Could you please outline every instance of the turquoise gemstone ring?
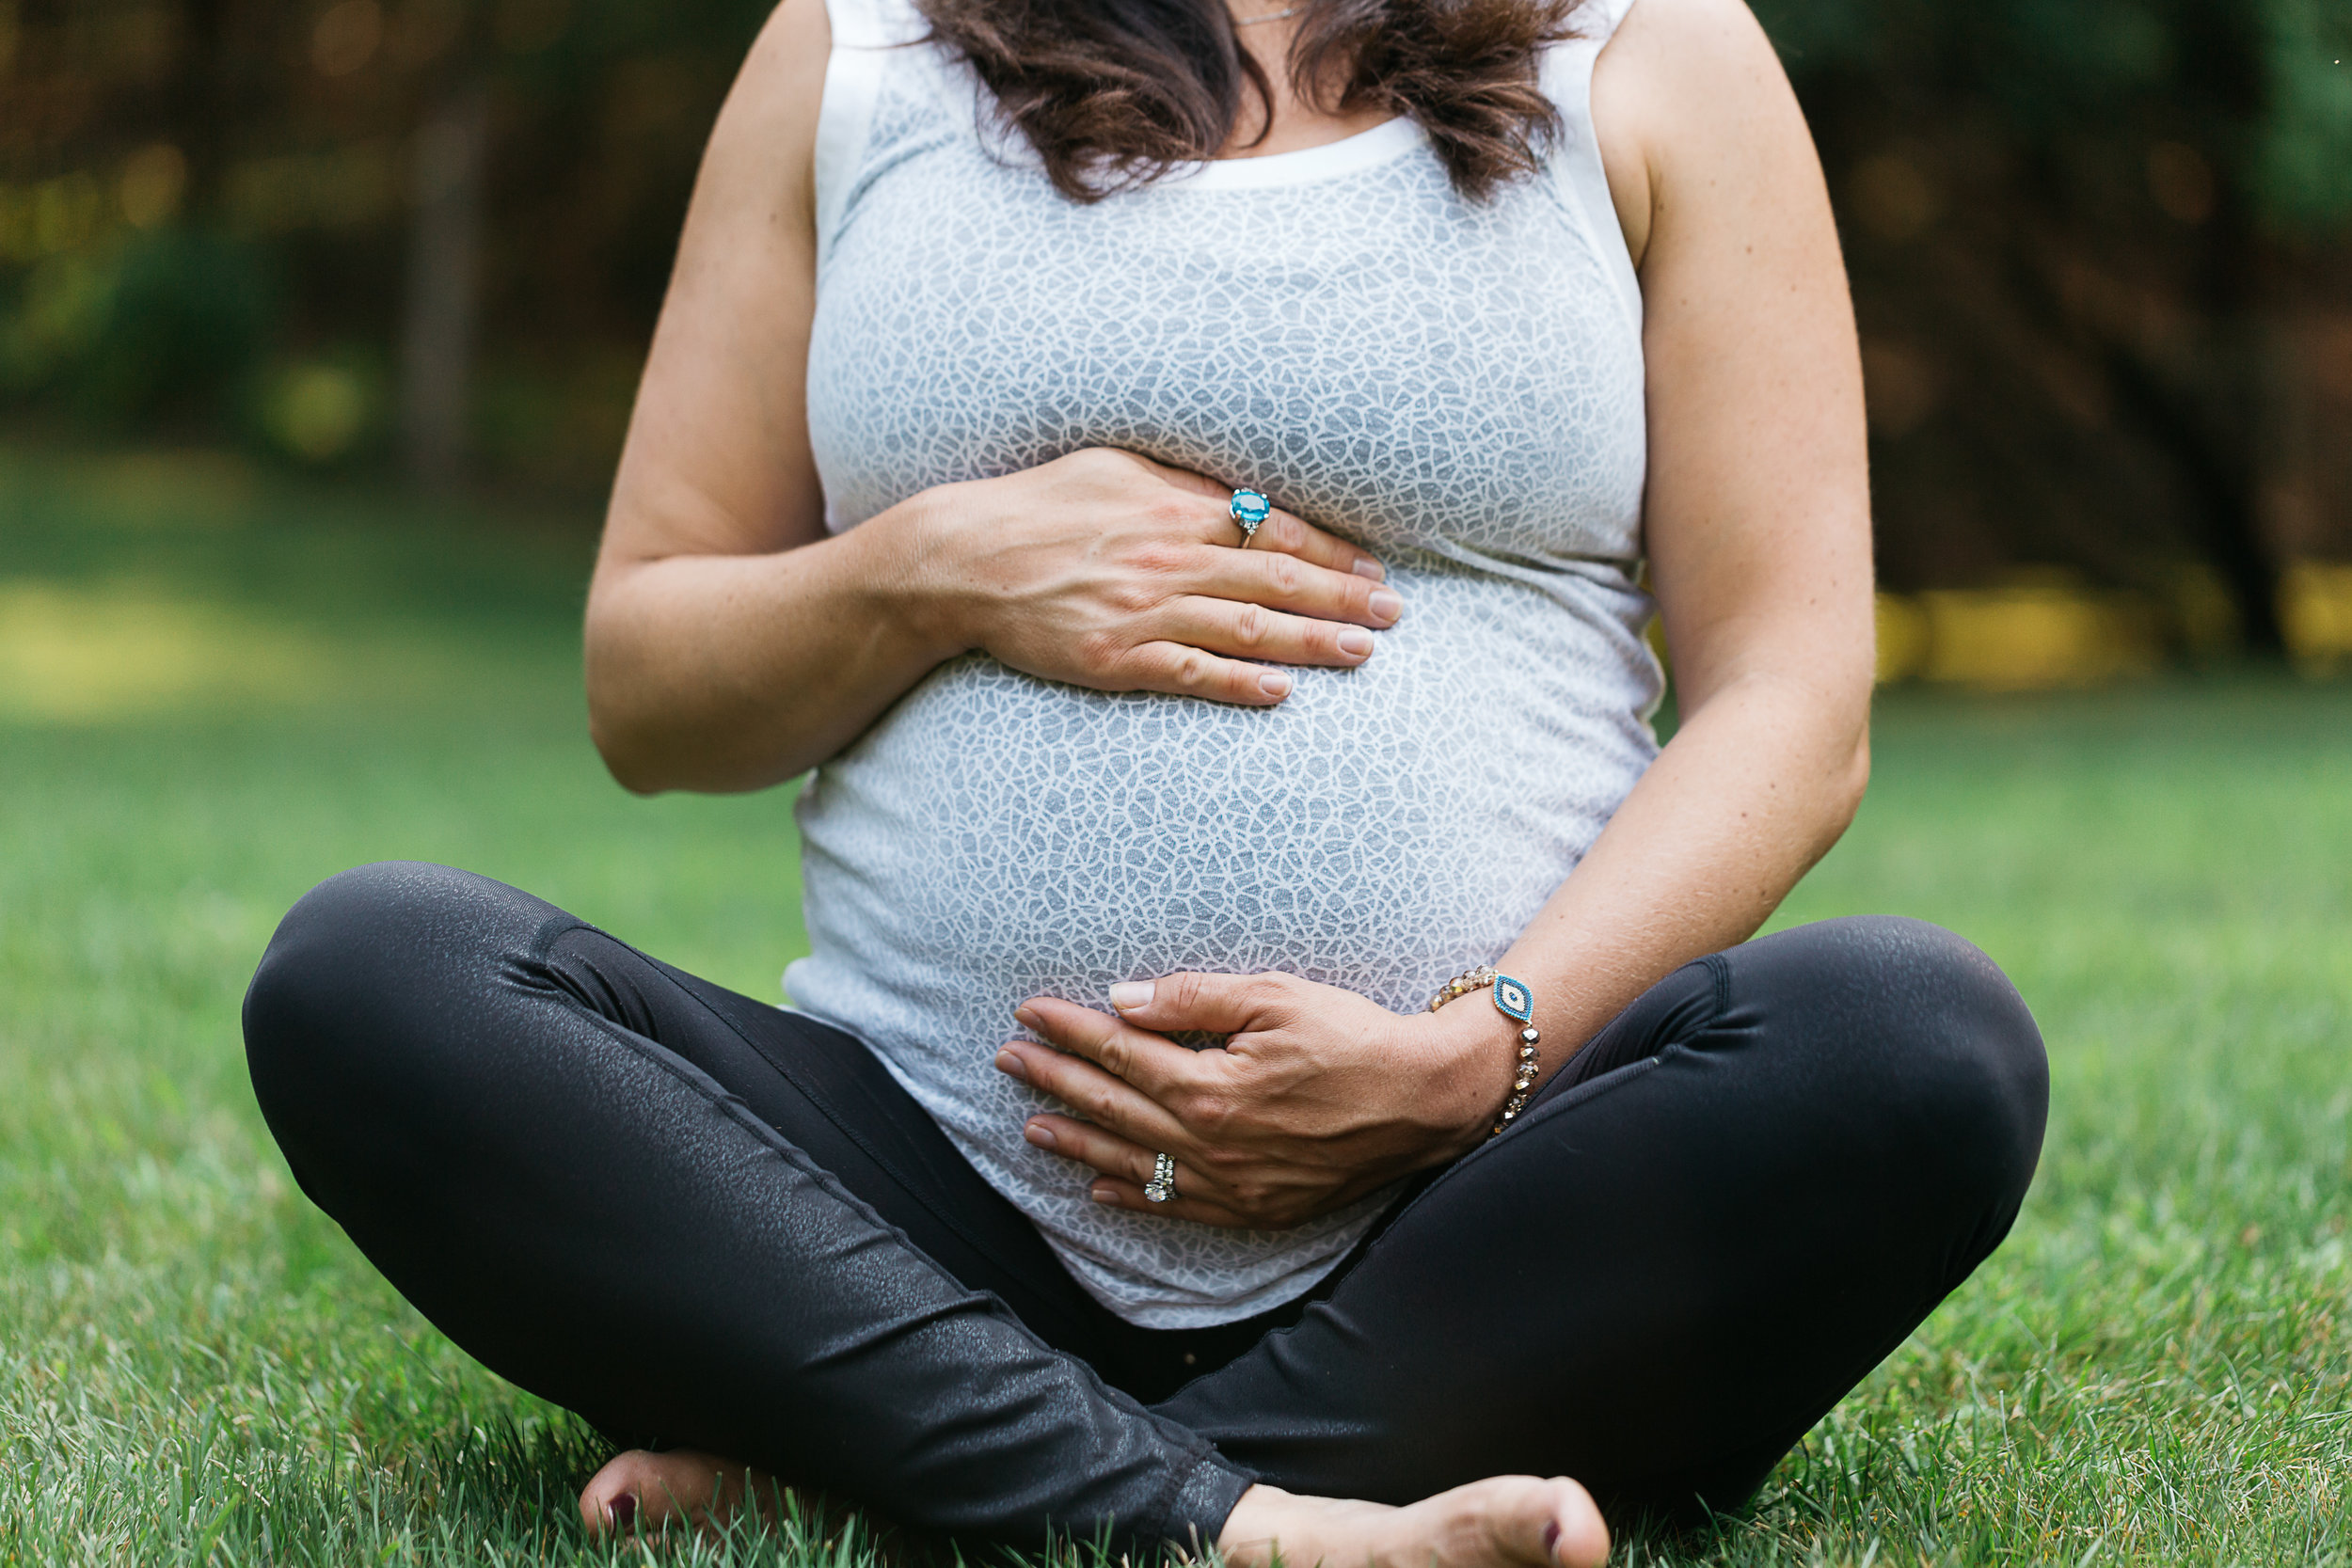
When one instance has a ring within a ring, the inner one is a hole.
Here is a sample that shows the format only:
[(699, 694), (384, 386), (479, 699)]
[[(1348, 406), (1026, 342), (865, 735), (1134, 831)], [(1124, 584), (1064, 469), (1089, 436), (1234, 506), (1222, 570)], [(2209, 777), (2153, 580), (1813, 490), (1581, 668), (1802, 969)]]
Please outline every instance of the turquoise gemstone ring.
[(1232, 493), (1229, 510), (1232, 517), (1241, 529), (1244, 535), (1241, 547), (1247, 548), (1258, 529), (1271, 515), (1271, 502), (1264, 494), (1252, 489), (1237, 488)]

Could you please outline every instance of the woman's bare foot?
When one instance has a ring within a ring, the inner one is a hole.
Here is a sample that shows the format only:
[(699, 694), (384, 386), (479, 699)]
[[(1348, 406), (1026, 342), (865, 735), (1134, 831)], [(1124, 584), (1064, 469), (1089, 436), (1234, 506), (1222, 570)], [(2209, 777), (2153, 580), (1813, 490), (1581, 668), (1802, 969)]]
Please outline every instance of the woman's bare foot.
[[(1454, 1489), (1406, 1507), (1294, 1495), (1263, 1484), (1251, 1487), (1235, 1506), (1217, 1540), (1219, 1550), (1235, 1568), (1271, 1568), (1278, 1549), (1285, 1568), (1600, 1568), (1609, 1553), (1609, 1534), (1596, 1505), (1581, 1484), (1565, 1478), (1498, 1477)], [(707, 1453), (684, 1449), (657, 1453), (635, 1449), (619, 1454), (599, 1470), (580, 1495), (582, 1519), (593, 1535), (658, 1529), (674, 1519), (709, 1532), (722, 1529), (751, 1497), (775, 1495), (774, 1478)]]
[(1498, 1477), (1455, 1488), (1406, 1507), (1293, 1495), (1266, 1485), (1253, 1486), (1235, 1506), (1216, 1542), (1227, 1561), (1240, 1568), (1270, 1568), (1277, 1550), (1286, 1568), (1598, 1568), (1609, 1554), (1609, 1532), (1585, 1488), (1566, 1478)]
[(591, 1534), (658, 1530), (674, 1519), (707, 1532), (722, 1529), (749, 1498), (774, 1497), (777, 1488), (773, 1478), (741, 1465), (697, 1450), (678, 1449), (659, 1453), (635, 1449), (616, 1455), (593, 1477), (580, 1496), (582, 1519)]

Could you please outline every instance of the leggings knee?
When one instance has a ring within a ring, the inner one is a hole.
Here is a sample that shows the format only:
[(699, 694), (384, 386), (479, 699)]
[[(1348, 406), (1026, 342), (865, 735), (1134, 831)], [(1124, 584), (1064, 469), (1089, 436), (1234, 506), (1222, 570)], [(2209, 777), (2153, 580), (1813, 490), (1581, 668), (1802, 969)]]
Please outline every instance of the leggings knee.
[(2045, 1050), (2036, 1023), (2015, 987), (1981, 949), (1940, 927), (1914, 919), (1873, 917), (1856, 934), (1887, 1008), (1886, 1038), (1897, 1055), (1895, 1068), (1913, 1082), (1915, 1110), (1946, 1152), (1983, 1189), (1983, 1197), (2004, 1213), (2015, 1212), (2036, 1167), (2046, 1120), (2048, 1076)]
[(1952, 1180), (1981, 1191), (1987, 1201), (2012, 1209), (2029, 1182), (2038, 1159), (2047, 1109), (2047, 1062), (2038, 1027), (2015, 989), (1981, 949), (1940, 927), (1916, 919), (1868, 915), (1787, 930), (1731, 952), (1749, 984), (1806, 1015), (1842, 1054), (1835, 1072), (1905, 1127), (1922, 1158), (1950, 1162)]
[(304, 895), (282, 921), (260, 962), (244, 1002), (243, 1028), (257, 1100), (291, 1158), (306, 1124), (329, 1112), (384, 1063), (363, 1062), (388, 1042), (415, 1033), (403, 1027), (402, 1015), (419, 1006), (445, 1017), (449, 1008), (463, 1008), (473, 974), (518, 939), (527, 940), (549, 907), (485, 878), (429, 863), (389, 862), (359, 866), (328, 879)]

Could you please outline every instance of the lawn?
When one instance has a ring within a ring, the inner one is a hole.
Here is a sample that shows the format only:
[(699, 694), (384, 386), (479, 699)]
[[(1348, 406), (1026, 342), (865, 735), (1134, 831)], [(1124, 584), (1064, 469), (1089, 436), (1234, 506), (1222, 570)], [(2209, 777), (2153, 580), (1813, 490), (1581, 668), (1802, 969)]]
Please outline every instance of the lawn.
[[(584, 737), (574, 643), (588, 524), (301, 487), (207, 457), (40, 457), (0, 448), (0, 1560), (37, 1562), (513, 1562), (641, 1560), (585, 1542), (570, 1493), (602, 1455), (578, 1424), (474, 1367), (412, 1313), (293, 1187), (249, 1099), (235, 1020), (242, 987), (278, 915), (310, 883), (349, 863), (393, 856), (443, 860), (525, 885), (686, 966), (761, 994), (802, 942), (787, 798), (632, 800), (605, 779)], [(2040, 1177), (2011, 1241), (1784, 1465), (1752, 1511), (1704, 1538), (1627, 1542), (1617, 1561), (1651, 1563), (2273, 1563), (2352, 1560), (2352, 1368), (2345, 1227), (2352, 1161), (2352, 689), (2235, 672), (2079, 695), (1992, 699), (1899, 690), (1882, 701), (1876, 784), (1857, 825), (1780, 918), (1890, 911), (1935, 919), (1975, 939), (2007, 968), (2041, 1018), (2053, 1059), (2053, 1117)], [(667, 1551), (671, 1560), (845, 1562), (866, 1552), (857, 1533), (812, 1519), (803, 1528)]]

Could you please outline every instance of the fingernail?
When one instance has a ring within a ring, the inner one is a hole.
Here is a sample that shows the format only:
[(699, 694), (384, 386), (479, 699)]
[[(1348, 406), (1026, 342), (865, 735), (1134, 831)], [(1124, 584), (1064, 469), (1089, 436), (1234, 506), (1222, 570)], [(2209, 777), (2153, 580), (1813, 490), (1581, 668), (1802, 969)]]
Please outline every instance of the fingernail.
[(1366, 559), (1359, 559), (1354, 564), (1352, 569), (1356, 575), (1363, 576), (1376, 581), (1385, 581), (1385, 566), (1376, 561)]
[(1404, 602), (1399, 594), (1392, 590), (1384, 587), (1374, 591), (1368, 597), (1367, 607), (1371, 614), (1384, 624), (1392, 623), (1401, 615)]
[(1360, 628), (1350, 627), (1341, 631), (1337, 637), (1337, 644), (1342, 652), (1358, 657), (1368, 657), (1374, 648), (1374, 639), (1370, 633)]
[(1025, 1139), (1034, 1146), (1050, 1150), (1057, 1148), (1056, 1138), (1052, 1131), (1042, 1124), (1033, 1122), (1025, 1125), (1024, 1131)]
[(1033, 1029), (1041, 1028), (1041, 1022), (1038, 1015), (1028, 1006), (1025, 1006), (1016, 1009), (1014, 1015), (1016, 1021), (1025, 1027)]
[(609, 1516), (613, 1528), (617, 1530), (627, 1530), (632, 1526), (637, 1512), (638, 1500), (634, 1495), (624, 1493), (613, 1498), (608, 1506)]
[(1009, 1051), (1001, 1051), (993, 1062), (997, 1069), (1015, 1079), (1025, 1083), (1028, 1079), (1025, 1065), (1019, 1056)]
[(1113, 1006), (1122, 1012), (1148, 1006), (1155, 993), (1155, 982), (1131, 982), (1114, 983), (1108, 990), (1108, 999)]
[(1288, 673), (1270, 671), (1262, 674), (1259, 683), (1263, 692), (1277, 699), (1288, 696), (1293, 688), (1293, 678)]
[(1119, 1200), (1115, 1191), (1106, 1187), (1098, 1187), (1090, 1189), (1090, 1196), (1094, 1201), (1104, 1204), (1114, 1204)]
[(1556, 1556), (1554, 1549), (1561, 1531), (1559, 1523), (1555, 1520), (1547, 1524), (1543, 1535), (1544, 1547), (1548, 1556)]

